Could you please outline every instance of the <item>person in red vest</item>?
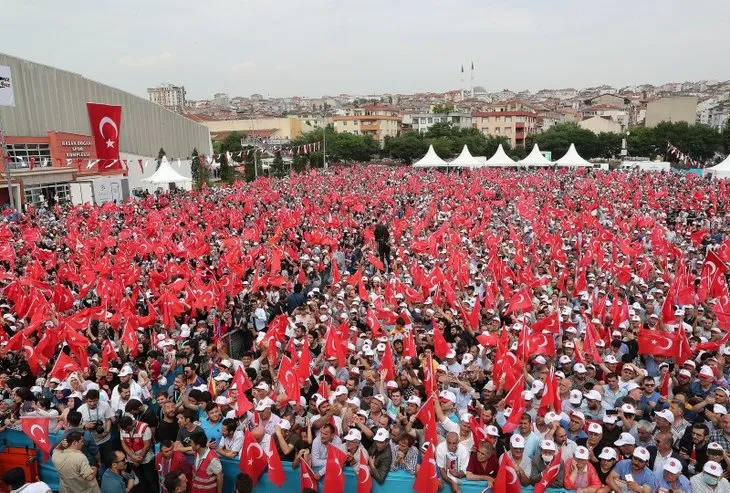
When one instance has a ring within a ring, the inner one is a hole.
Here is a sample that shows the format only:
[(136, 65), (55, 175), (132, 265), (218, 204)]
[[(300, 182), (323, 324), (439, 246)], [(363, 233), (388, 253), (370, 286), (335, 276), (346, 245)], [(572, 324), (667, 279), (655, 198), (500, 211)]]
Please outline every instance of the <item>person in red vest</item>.
[(155, 467), (159, 477), (160, 491), (163, 493), (174, 493), (167, 490), (164, 484), (167, 476), (172, 471), (181, 471), (186, 477), (188, 490), (192, 482), (192, 466), (188, 461), (186, 457), (183, 453), (174, 450), (174, 443), (170, 440), (165, 440), (160, 445), (160, 450), (155, 459)]
[(140, 489), (154, 493), (158, 493), (159, 482), (154, 462), (154, 453), (152, 447), (152, 432), (148, 425), (141, 421), (137, 421), (129, 415), (123, 417), (119, 420), (120, 436), (123, 450), (126, 454), (130, 465), (140, 481)]
[(223, 485), (223, 479), (222, 464), (215, 451), (208, 447), (209, 443), (206, 435), (202, 432), (196, 432), (191, 435), (191, 442), (194, 454), (194, 459), (191, 493), (222, 493)]

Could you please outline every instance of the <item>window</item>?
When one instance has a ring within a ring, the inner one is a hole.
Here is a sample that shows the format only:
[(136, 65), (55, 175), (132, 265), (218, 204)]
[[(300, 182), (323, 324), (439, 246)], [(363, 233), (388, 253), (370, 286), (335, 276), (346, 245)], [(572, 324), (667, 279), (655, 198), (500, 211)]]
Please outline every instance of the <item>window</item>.
[(501, 128), (499, 127), (495, 127), (494, 132), (496, 134), (500, 134), (501, 132)]
[(429, 124), (433, 123), (433, 118), (431, 117), (428, 118), (428, 122)]
[(512, 132), (512, 127), (505, 127), (505, 134), (511, 134)]
[(46, 162), (45, 166), (49, 167), (52, 166), (49, 144), (6, 144), (7, 155), (10, 157), (11, 169), (20, 169), (29, 167), (31, 157), (35, 159), (34, 167), (44, 167), (44, 158)]
[(37, 206), (44, 202), (48, 204), (52, 204), (57, 202), (62, 203), (70, 201), (70, 187), (68, 183), (52, 183), (48, 184), (32, 184), (24, 186), (25, 203), (32, 205)]
[(505, 122), (508, 123), (512, 122), (512, 117), (510, 116), (505, 116), (504, 119), (505, 117)]
[(523, 122), (525, 121), (523, 116), (517, 116), (516, 118), (516, 122)]
[(353, 123), (353, 125), (357, 126), (358, 124), (359, 126), (359, 122), (358, 120), (354, 120)]
[(354, 135), (358, 135), (359, 133), (359, 131), (358, 130), (354, 130), (353, 133)]
[(347, 121), (343, 121), (343, 126), (347, 126), (348, 122)]
[(501, 122), (501, 118), (503, 117), (500, 116), (496, 116), (495, 120), (497, 123)]

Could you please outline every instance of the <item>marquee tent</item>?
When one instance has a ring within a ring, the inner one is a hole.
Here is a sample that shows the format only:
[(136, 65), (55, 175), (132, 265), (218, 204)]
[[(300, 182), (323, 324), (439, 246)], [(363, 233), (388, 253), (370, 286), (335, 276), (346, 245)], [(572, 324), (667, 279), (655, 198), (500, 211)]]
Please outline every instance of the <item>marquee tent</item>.
[(571, 143), (570, 147), (564, 156), (555, 162), (558, 166), (569, 167), (591, 167), (594, 165), (580, 156), (577, 152), (573, 143)]
[(487, 166), (500, 167), (511, 166), (515, 166), (517, 163), (508, 156), (504, 150), (502, 144), (499, 144), (498, 148), (492, 157), (487, 160), (485, 164)]
[(528, 156), (519, 162), (520, 165), (527, 166), (552, 166), (553, 163), (546, 158), (541, 153), (537, 144), (535, 144), (532, 150)]
[(712, 167), (704, 169), (703, 176), (711, 175), (719, 179), (726, 178), (730, 178), (730, 154), (728, 157), (720, 163)]
[(473, 157), (468, 149), (467, 145), (464, 145), (460, 155), (449, 163), (449, 166), (454, 167), (479, 167), (480, 165), (479, 161)]
[(447, 167), (448, 163), (439, 157), (435, 152), (431, 144), (425, 156), (412, 165), (415, 167)]
[(156, 172), (152, 175), (150, 177), (144, 178), (140, 181), (155, 185), (159, 185), (173, 183), (191, 182), (193, 180), (180, 174), (171, 167), (167, 158), (163, 156), (160, 166)]

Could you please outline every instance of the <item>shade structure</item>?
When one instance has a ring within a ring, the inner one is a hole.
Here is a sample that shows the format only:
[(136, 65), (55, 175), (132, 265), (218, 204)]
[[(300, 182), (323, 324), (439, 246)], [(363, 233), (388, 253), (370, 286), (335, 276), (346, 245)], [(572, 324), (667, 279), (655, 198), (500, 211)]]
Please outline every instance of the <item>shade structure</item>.
[(479, 167), (480, 165), (479, 161), (474, 157), (471, 154), (467, 146), (468, 145), (464, 145), (460, 155), (449, 163), (449, 166), (454, 167)]
[(508, 156), (504, 150), (502, 144), (499, 144), (498, 148), (492, 157), (487, 160), (485, 164), (487, 166), (498, 167), (515, 166), (517, 163)]
[(538, 145), (536, 143), (528, 156), (519, 162), (520, 165), (527, 166), (552, 166), (553, 163), (543, 156), (539, 149)]
[(193, 181), (191, 179), (180, 174), (171, 167), (169, 162), (165, 156), (163, 156), (160, 166), (154, 174), (141, 180), (143, 182), (158, 185), (172, 183), (180, 183)]
[(565, 155), (556, 162), (557, 166), (570, 167), (593, 167), (592, 163), (586, 160), (579, 155), (573, 143), (572, 142), (569, 148)]
[(447, 167), (448, 163), (439, 157), (435, 152), (432, 145), (429, 145), (429, 148), (425, 156), (412, 165), (415, 167)]
[(730, 154), (728, 157), (720, 163), (712, 167), (707, 168), (703, 171), (703, 175), (706, 176), (711, 175), (717, 178), (730, 178)]

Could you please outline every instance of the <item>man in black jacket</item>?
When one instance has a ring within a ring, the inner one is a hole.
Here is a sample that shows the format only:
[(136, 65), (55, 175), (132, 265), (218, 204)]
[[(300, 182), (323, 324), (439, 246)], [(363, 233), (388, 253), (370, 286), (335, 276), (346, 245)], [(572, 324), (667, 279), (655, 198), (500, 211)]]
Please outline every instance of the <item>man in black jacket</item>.
[[(387, 271), (389, 267), (390, 248), (389, 241), (389, 233), (388, 228), (385, 223), (381, 222), (375, 226), (374, 235), (378, 248), (378, 256), (385, 266)], [(373, 221), (374, 225), (377, 221)]]

